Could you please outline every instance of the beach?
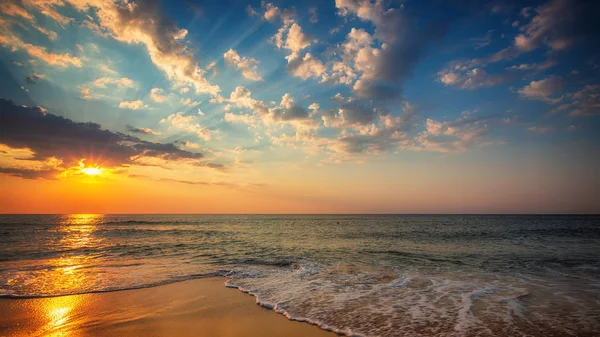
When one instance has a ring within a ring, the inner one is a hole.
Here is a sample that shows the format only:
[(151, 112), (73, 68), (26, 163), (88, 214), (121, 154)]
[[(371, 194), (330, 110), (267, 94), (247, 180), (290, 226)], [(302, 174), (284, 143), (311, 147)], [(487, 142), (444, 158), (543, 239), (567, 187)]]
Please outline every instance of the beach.
[(198, 336), (214, 337), (221, 336), (317, 336), (337, 336), (310, 324), (291, 321), (272, 310), (257, 305), (254, 297), (224, 286), (226, 279), (217, 277), (192, 280), (155, 287), (129, 290), (41, 298), (19, 299), (0, 298), (0, 336), (12, 337), (27, 336)]

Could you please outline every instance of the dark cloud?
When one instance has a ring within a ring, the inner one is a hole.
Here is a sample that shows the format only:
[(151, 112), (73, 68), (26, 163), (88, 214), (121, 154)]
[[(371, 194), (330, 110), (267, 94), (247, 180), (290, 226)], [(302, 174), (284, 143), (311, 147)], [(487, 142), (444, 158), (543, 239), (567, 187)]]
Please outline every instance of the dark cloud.
[(36, 179), (40, 178), (49, 179), (54, 179), (60, 172), (59, 170), (53, 169), (37, 170), (17, 168), (6, 168), (0, 167), (0, 174), (6, 174), (27, 179)]
[[(106, 167), (116, 167), (129, 164), (134, 164), (136, 159), (142, 157), (157, 157), (165, 160), (198, 159), (195, 165), (223, 169), (219, 164), (199, 162), (203, 154), (195, 153), (180, 149), (174, 143), (156, 143), (142, 140), (136, 137), (101, 129), (99, 124), (89, 122), (85, 123), (73, 121), (69, 119), (48, 113), (37, 107), (17, 106), (8, 100), (0, 99), (0, 143), (13, 148), (28, 148), (35, 152), (31, 160), (47, 160), (53, 157), (62, 160), (65, 166), (72, 166), (84, 157), (87, 163), (99, 164)], [(13, 172), (6, 168), (2, 172), (28, 177), (28, 172)]]
[(125, 126), (127, 132), (133, 133), (146, 134), (151, 133), (153, 132), (149, 129), (145, 128), (139, 128), (128, 124), (128, 125)]

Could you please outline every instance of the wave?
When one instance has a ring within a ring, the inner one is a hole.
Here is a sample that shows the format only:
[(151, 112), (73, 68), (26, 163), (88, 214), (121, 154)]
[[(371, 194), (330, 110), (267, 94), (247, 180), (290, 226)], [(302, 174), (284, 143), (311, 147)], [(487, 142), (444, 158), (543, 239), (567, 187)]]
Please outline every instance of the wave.
[(246, 259), (232, 260), (228, 261), (228, 264), (233, 264), (233, 265), (237, 264), (248, 265), (268, 266), (283, 267), (300, 267), (299, 263), (295, 260), (281, 259), (263, 259), (265, 260), (249, 258), (251, 259)]
[(281, 308), (276, 304), (269, 303), (261, 300), (258, 294), (254, 292), (235, 285), (231, 283), (232, 279), (225, 282), (225, 286), (228, 288), (237, 289), (243, 293), (250, 295), (254, 297), (257, 305), (274, 311), (284, 316), (289, 320), (299, 322), (306, 323), (317, 326), (323, 330), (333, 332), (339, 335), (358, 337), (368, 337), (365, 335), (353, 332), (350, 328), (339, 328), (329, 325), (322, 321), (304, 317), (295, 316), (286, 310)]

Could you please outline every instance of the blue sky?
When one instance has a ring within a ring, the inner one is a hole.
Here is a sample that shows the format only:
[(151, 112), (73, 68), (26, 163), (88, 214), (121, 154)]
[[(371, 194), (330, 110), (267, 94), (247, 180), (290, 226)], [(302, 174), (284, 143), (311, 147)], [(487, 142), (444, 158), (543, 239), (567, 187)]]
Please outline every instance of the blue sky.
[[(48, 119), (32, 114), (33, 121), (13, 125), (32, 137), (0, 136), (4, 154), (0, 162), (4, 180), (55, 180), (83, 161), (134, 179), (172, 184), (169, 188), (193, 188), (200, 194), (206, 182), (214, 189), (234, 186), (248, 195), (262, 193), (290, 200), (282, 210), (308, 212), (316, 205), (341, 196), (327, 191), (357, 186), (351, 193), (364, 194), (366, 198), (337, 203), (323, 212), (583, 212), (598, 211), (598, 149), (600, 118), (600, 53), (598, 41), (597, 5), (592, 1), (473, 2), (353, 0), (309, 1), (173, 1), (26, 0), (2, 2), (0, 20), (0, 95), (15, 109), (5, 113), (18, 115), (20, 110), (65, 118), (75, 130), (90, 122), (115, 135), (105, 146), (75, 137), (69, 141), (82, 143), (79, 154), (65, 151), (55, 133), (33, 137), (38, 122), (48, 128)], [(127, 158), (112, 153), (113, 145), (135, 154)], [(296, 209), (292, 200), (300, 195), (310, 201)], [(16, 155), (21, 148), (32, 152), (26, 157)], [(47, 136), (46, 145), (31, 140)], [(470, 207), (478, 198), (486, 203)], [(45, 152), (49, 143), (56, 153)], [(462, 202), (451, 201), (459, 195)]]

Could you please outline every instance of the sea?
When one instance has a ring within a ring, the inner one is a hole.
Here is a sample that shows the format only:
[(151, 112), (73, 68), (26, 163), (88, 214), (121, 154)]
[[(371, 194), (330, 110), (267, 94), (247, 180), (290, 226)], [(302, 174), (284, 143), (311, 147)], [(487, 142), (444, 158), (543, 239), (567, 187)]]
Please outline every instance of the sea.
[(121, 215), (76, 214), (72, 215), (0, 215), (0, 297), (26, 298), (113, 291), (157, 286), (198, 278), (219, 276), (226, 277), (225, 285), (255, 296), (258, 304), (276, 311), (293, 320), (304, 321), (347, 336), (600, 336), (600, 216), (539, 215)]

